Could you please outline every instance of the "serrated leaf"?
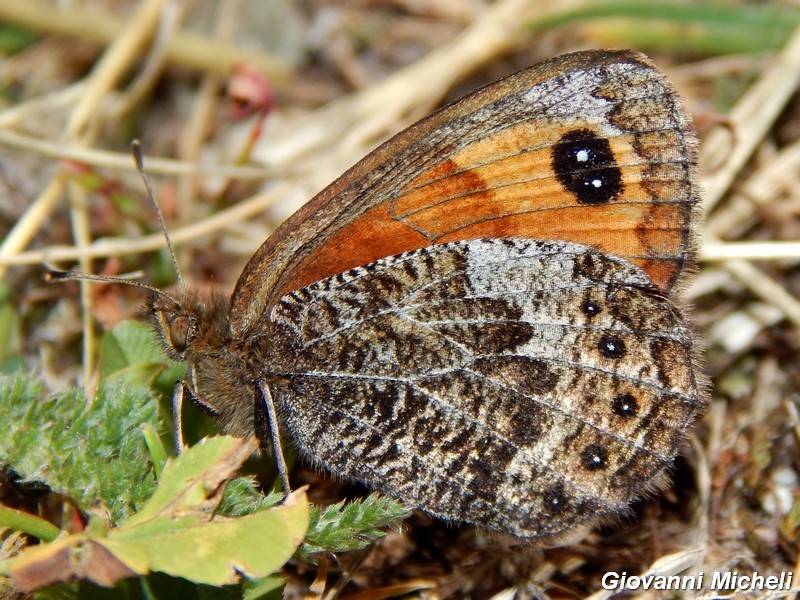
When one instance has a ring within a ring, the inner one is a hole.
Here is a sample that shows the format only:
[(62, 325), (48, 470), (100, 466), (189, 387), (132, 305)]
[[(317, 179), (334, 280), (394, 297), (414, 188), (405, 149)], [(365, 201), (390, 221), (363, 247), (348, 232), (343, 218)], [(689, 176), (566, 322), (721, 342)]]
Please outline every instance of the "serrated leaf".
[(387, 497), (376, 494), (371, 494), (364, 499), (347, 503), (341, 502), (323, 509), (312, 507), (311, 522), (306, 539), (297, 554), (302, 559), (311, 560), (314, 554), (321, 552), (339, 553), (363, 548), (385, 535), (388, 528), (397, 526), (412, 513), (413, 509)]
[(283, 498), (283, 493), (277, 493), (273, 492), (265, 496), (258, 488), (258, 484), (252, 476), (236, 478), (230, 482), (226, 489), (220, 508), (220, 513), (230, 517), (246, 515), (271, 507), (279, 503)]
[(22, 375), (7, 377), (0, 376), (0, 459), (13, 467), (23, 480), (40, 480), (56, 491), (73, 498), (83, 510), (100, 500), (106, 505), (115, 521), (120, 521), (149, 497), (154, 486), (152, 470), (140, 428), (143, 423), (149, 423), (159, 431), (165, 428), (159, 417), (158, 403), (148, 388), (123, 382), (102, 382), (95, 397), (90, 403), (78, 390), (43, 399), (43, 383)]

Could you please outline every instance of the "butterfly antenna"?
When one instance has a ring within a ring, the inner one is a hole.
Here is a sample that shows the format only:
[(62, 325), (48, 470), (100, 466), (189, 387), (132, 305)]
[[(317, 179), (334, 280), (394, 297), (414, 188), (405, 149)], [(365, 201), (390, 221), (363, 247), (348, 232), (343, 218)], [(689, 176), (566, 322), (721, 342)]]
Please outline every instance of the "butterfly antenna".
[(146, 188), (149, 197), (154, 208), (165, 238), (168, 249), (176, 274), (179, 283), (183, 285), (183, 280), (181, 272), (168, 232), (163, 216), (158, 203), (155, 198), (151, 182), (144, 169), (143, 160), (139, 140), (133, 140), (131, 146), (132, 152), (137, 168)]
[(71, 270), (65, 271), (48, 268), (43, 277), (46, 282), (73, 280), (81, 280), (120, 284), (136, 287), (154, 293), (159, 296), (166, 298), (179, 305), (178, 300), (171, 295), (161, 290), (150, 285), (126, 278), (100, 275)]

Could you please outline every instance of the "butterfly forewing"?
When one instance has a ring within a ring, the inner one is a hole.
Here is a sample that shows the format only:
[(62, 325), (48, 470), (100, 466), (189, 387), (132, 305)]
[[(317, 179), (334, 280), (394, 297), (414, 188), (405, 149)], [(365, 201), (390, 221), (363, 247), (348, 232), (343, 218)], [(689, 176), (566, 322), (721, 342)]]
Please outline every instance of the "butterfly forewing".
[(563, 240), (590, 245), (632, 261), (646, 271), (653, 282), (667, 292), (674, 285), (689, 254), (692, 207), (698, 199), (693, 177), (696, 142), (679, 100), (666, 79), (642, 55), (626, 51), (593, 51), (556, 58), (501, 80), (445, 108), (396, 136), (352, 168), (287, 222), (254, 256), (237, 285), (232, 314), (234, 328), (244, 331), (255, 325), (253, 304), (265, 311), (287, 291), (387, 256), (436, 243), (483, 237), (516, 237)]
[(384, 259), (324, 280), (283, 296), (270, 315), (274, 352), (265, 377), (290, 435), (305, 455), (335, 474), (356, 480), (447, 519), (464, 520), (523, 538), (554, 537), (576, 524), (619, 511), (654, 484), (675, 455), (684, 431), (702, 405), (693, 373), (690, 337), (682, 318), (639, 268), (586, 247), (569, 243), (494, 238), (442, 244)]

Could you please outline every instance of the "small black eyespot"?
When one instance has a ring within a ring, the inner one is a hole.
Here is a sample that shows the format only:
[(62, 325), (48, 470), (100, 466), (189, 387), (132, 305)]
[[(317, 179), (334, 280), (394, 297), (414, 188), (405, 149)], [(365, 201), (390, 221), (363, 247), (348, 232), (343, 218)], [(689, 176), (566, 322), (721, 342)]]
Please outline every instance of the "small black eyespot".
[(564, 491), (562, 486), (557, 484), (544, 492), (543, 497), (543, 505), (546, 511), (552, 515), (564, 514), (569, 508), (569, 500)]
[(580, 306), (581, 312), (588, 318), (594, 317), (602, 311), (601, 305), (592, 300), (587, 299), (582, 302)]
[(606, 469), (608, 466), (608, 451), (603, 445), (594, 443), (586, 446), (581, 453), (581, 463), (586, 470), (590, 471), (594, 471)]
[(613, 359), (618, 359), (624, 357), (627, 351), (624, 341), (620, 337), (609, 334), (604, 334), (600, 339), (597, 347), (602, 356)]
[(623, 393), (612, 399), (612, 406), (613, 410), (616, 415), (625, 418), (631, 418), (636, 416), (639, 410), (639, 406), (637, 401), (631, 393)]

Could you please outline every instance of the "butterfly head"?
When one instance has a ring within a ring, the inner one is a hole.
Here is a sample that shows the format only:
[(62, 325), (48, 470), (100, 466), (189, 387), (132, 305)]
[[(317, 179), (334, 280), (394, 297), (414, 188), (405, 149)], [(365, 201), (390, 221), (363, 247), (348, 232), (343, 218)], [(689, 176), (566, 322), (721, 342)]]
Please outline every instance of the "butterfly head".
[(158, 334), (168, 356), (173, 360), (193, 362), (204, 348), (222, 348), (230, 337), (229, 318), (229, 301), (220, 295), (204, 295), (184, 289), (174, 296), (155, 290), (150, 292), (146, 301), (146, 311), (154, 328)]

